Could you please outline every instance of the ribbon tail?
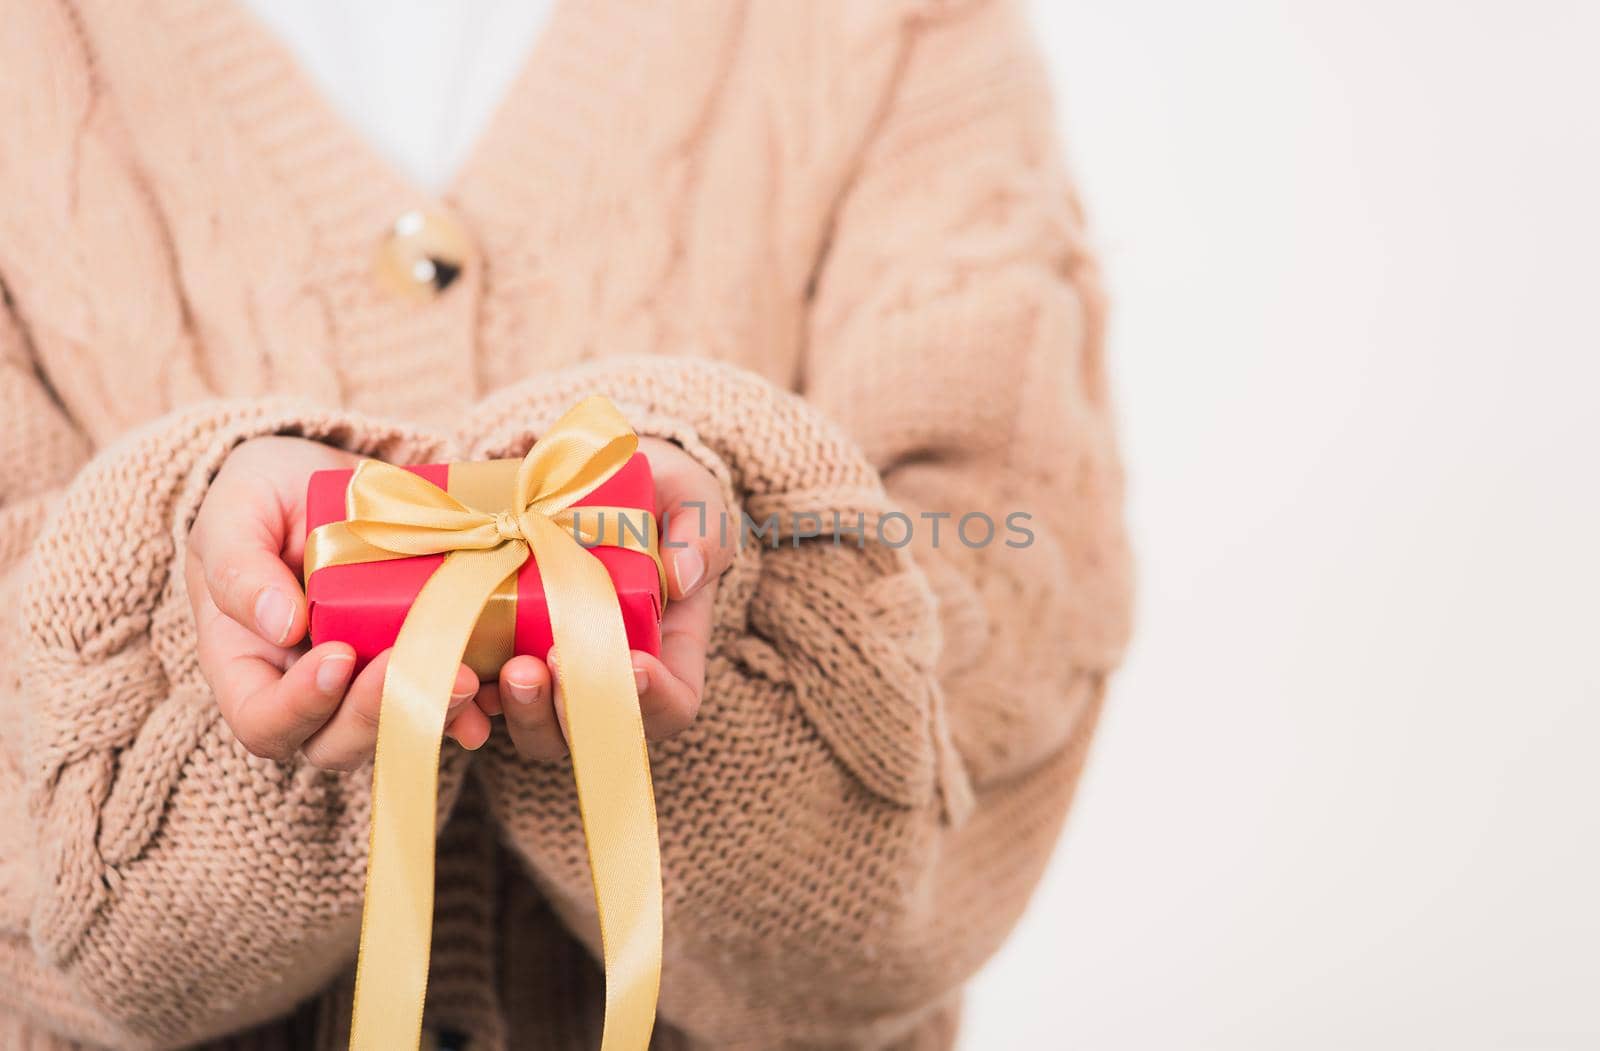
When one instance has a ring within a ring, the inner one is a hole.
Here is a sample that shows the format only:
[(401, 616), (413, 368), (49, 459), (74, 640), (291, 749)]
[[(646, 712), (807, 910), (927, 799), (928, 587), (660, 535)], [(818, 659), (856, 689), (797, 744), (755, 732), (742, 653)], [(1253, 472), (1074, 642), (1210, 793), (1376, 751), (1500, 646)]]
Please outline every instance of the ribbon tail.
[(662, 956), (663, 909), (659, 841), (647, 751), (625, 628), (616, 602), (614, 586), (604, 567), (554, 521), (525, 515), (525, 531), (542, 574), (565, 705), (566, 726), (598, 910), (606, 980), (606, 1003), (601, 1051), (639, 1051), (648, 1046), (655, 1018)]
[(396, 639), (383, 684), (373, 778), (371, 836), (350, 1042), (351, 1051), (390, 1051), (419, 1045), (432, 932), (438, 760), (449, 698), (467, 641), (489, 595), (527, 559), (528, 547), (519, 541), (495, 548), (452, 552), (422, 588)]

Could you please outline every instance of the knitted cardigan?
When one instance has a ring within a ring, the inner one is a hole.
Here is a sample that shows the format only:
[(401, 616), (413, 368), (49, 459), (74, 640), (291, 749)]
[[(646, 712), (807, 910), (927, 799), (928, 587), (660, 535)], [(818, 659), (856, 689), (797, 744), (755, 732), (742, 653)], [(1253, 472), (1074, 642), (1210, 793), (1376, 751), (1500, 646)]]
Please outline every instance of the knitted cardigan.
[[(753, 520), (815, 512), (829, 535), (748, 543), (719, 586), (704, 703), (692, 729), (651, 747), (667, 899), (658, 1048), (948, 1048), (963, 986), (1016, 922), (1057, 837), (1128, 622), (1129, 572), (1102, 356), (1102, 301), (1075, 200), (1057, 160), (1044, 77), (1017, 13), (1006, 4), (700, 0), (680, 7), (595, 0), (561, 5), (487, 132), (449, 190), (431, 199), (383, 163), (333, 112), (266, 30), (230, 0), (12, 0), (0, 32), (0, 1016), (0, 1048), (337, 1048), (345, 1038), (365, 861), (371, 770), (345, 774), (253, 757), (233, 739), (200, 675), (179, 553), (209, 479), (234, 445), (257, 434), (297, 434), (400, 463), (516, 455), (581, 395), (608, 394), (641, 431), (681, 443)], [(519, 760), (500, 731), (482, 751), (443, 754), (436, 931), (426, 1015), (429, 1038), (470, 1049), (599, 1047), (598, 929), (569, 765)], [(398, 214), (442, 208), (471, 233), (476, 253), (454, 284), (426, 303), (397, 298), (371, 279), (373, 251)], [(956, 543), (959, 516), (1030, 513), (1026, 545)]]

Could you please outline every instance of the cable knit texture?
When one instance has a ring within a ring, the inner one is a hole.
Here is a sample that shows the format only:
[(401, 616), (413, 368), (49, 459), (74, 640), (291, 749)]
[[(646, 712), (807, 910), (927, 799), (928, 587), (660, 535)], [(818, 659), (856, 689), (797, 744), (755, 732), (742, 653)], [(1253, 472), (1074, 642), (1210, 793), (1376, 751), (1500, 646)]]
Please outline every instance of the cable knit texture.
[[(251, 757), (231, 736), (197, 670), (180, 554), (208, 480), (240, 440), (294, 433), (400, 463), (520, 454), (563, 409), (590, 392), (610, 395), (641, 431), (677, 441), (721, 482), (731, 505), (779, 530), (743, 548), (719, 588), (704, 704), (693, 728), (650, 749), (662, 834), (667, 930), (657, 1047), (946, 1049), (954, 1042), (961, 987), (1013, 927), (1057, 837), (1128, 622), (1128, 566), (1102, 356), (1102, 300), (1076, 203), (1059, 165), (1043, 78), (1016, 10), (1003, 3), (700, 0), (683, 6), (592, 0), (560, 6), (496, 118), (447, 193), (431, 200), (387, 167), (324, 103), (278, 43), (231, 0), (15, 0), (0, 33), (0, 871), (0, 1048), (339, 1048), (346, 1037), (366, 845), (370, 771), (342, 774)], [(474, 1050), (597, 1048), (601, 996), (597, 924), (569, 764), (518, 760), (501, 732), (478, 754), (444, 750), (439, 882), (426, 1027)], [(415, 207), (452, 212), (477, 246), (457, 282), (427, 303), (396, 299), (370, 278), (374, 250), (396, 216)], [(966, 512), (1030, 514), (1031, 545), (967, 547), (955, 531)]]

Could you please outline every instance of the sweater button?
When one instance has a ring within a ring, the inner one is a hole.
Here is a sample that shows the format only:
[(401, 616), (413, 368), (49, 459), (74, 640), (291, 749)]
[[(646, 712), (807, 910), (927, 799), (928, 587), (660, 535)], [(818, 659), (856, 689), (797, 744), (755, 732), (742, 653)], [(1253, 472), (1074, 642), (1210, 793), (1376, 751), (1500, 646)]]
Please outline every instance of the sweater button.
[(381, 242), (374, 263), (374, 278), (380, 287), (391, 294), (417, 302), (429, 301), (444, 293), (460, 278), (472, 261), (473, 245), (463, 226), (451, 216), (435, 211), (411, 210), (399, 216)]

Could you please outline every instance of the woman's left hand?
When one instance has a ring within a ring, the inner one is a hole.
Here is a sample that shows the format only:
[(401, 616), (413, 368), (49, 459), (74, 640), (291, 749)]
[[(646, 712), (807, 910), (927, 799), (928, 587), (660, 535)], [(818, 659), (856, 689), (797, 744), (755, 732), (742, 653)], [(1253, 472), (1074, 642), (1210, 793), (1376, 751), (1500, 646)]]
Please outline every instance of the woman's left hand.
[[(669, 600), (661, 625), (661, 657), (633, 650), (632, 659), (646, 737), (656, 741), (684, 730), (693, 722), (701, 701), (717, 580), (733, 560), (741, 522), (729, 514), (716, 479), (678, 446), (660, 439), (641, 437), (639, 448), (650, 461), (656, 489), (656, 506), (666, 529), (660, 549), (668, 580)], [(567, 754), (560, 682), (560, 654), (554, 654), (555, 675), (543, 660), (527, 655), (514, 657), (501, 668), (498, 683), (485, 683), (479, 691), (478, 706), (489, 715), (501, 714), (518, 754), (528, 759), (555, 759)]]

